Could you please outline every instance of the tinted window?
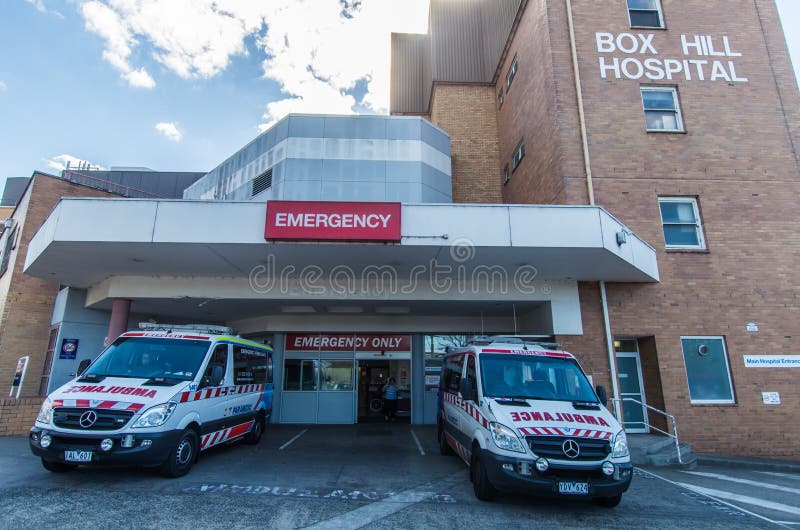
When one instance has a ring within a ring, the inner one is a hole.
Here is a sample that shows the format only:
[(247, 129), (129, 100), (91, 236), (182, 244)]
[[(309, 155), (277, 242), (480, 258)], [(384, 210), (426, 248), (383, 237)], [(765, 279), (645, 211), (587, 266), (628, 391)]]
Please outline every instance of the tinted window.
[(227, 374), (228, 350), (228, 344), (221, 344), (216, 346), (207, 366), (203, 378), (210, 386), (217, 386), (223, 383), (226, 372)]
[(318, 377), (318, 365), (319, 361), (309, 360), (287, 359), (284, 366), (284, 390), (291, 391), (317, 391)]
[(233, 349), (234, 355), (234, 385), (249, 384), (263, 384), (268, 382), (268, 374), (271, 362), (271, 357), (266, 351), (234, 345)]
[(681, 339), (691, 402), (715, 402), (730, 403), (734, 402), (733, 392), (724, 340), (720, 337), (685, 337)]
[(463, 362), (463, 355), (448, 357), (445, 362), (444, 375), (442, 383), (442, 387), (445, 391), (453, 393), (458, 393), (460, 384)]

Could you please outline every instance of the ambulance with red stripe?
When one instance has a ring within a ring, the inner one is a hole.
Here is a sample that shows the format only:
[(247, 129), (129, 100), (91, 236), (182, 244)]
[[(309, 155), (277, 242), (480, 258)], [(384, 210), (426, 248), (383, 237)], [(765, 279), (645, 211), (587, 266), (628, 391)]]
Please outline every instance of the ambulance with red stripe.
[(238, 440), (258, 444), (270, 417), (272, 406), (272, 348), (231, 335), (231, 329), (215, 326), (164, 326), (144, 323), (142, 331), (125, 332), (107, 348), (77, 377), (49, 395), (43, 404), (29, 436), (31, 451), (41, 458), (44, 468), (54, 472), (68, 471), (80, 465), (109, 465), (126, 464), (157, 467), (167, 476), (176, 477), (187, 474), (201, 452), (222, 443)]
[(520, 337), (477, 337), (466, 347), (448, 350), (444, 358), (441, 375), (438, 420), (438, 441), (442, 455), (455, 453), (468, 464), (476, 498), (489, 501), (500, 491), (589, 498), (604, 506), (615, 507), (631, 483), (632, 469), (625, 431), (606, 407), (607, 397), (603, 387), (593, 388), (574, 356), (558, 349), (558, 345), (534, 342)]

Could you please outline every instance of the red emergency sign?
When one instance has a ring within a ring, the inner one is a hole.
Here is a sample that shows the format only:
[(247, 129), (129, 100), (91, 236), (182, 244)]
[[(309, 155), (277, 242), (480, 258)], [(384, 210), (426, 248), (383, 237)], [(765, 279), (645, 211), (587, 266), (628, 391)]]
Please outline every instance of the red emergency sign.
[(401, 203), (375, 202), (332, 202), (310, 201), (267, 201), (265, 240), (320, 240), (397, 242), (401, 240)]

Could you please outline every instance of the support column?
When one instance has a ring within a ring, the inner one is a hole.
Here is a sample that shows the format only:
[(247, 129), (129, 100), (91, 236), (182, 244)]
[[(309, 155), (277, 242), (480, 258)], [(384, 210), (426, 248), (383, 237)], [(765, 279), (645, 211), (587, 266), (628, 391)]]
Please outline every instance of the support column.
[(130, 313), (131, 299), (115, 298), (112, 303), (112, 308), (109, 322), (109, 326), (107, 336), (105, 340), (105, 346), (107, 346), (123, 333), (127, 331), (127, 327)]

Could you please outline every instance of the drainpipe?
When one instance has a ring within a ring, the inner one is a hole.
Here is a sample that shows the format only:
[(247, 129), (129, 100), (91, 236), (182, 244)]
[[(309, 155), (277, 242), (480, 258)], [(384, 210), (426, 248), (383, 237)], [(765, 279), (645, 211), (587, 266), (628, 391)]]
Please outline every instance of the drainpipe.
[[(589, 205), (595, 205), (591, 164), (582, 92), (582, 88), (575, 37), (571, 0), (565, 0), (567, 13), (568, 29), (578, 107), (580, 133), (584, 159)], [(610, 376), (612, 387), (614, 410), (617, 418), (621, 421), (620, 400), (615, 350), (613, 343), (613, 335), (611, 330), (605, 285), (605, 281), (599, 281), (606, 344), (609, 361)]]

